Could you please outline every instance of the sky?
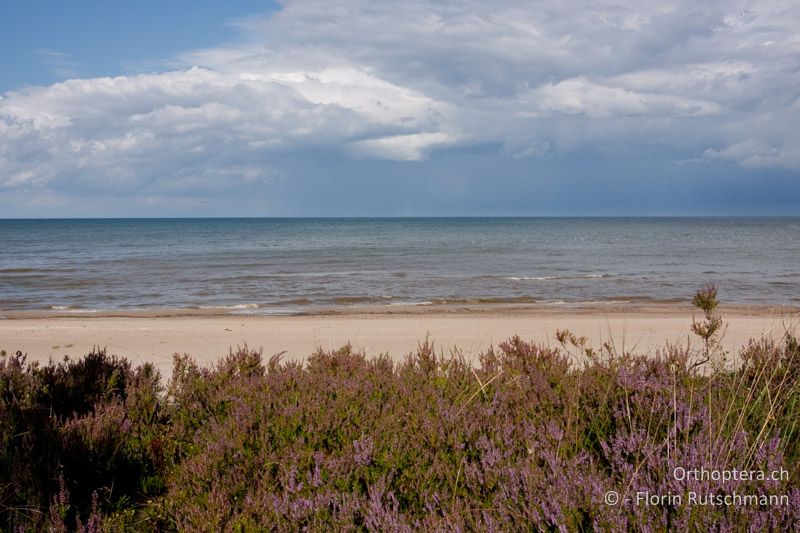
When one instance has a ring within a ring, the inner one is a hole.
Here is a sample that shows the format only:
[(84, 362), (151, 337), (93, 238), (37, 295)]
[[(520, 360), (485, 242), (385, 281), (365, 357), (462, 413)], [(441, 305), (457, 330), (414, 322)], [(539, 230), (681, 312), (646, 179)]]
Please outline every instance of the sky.
[(141, 0), (137, 2), (0, 0), (0, 217), (363, 216), (800, 215), (800, 3), (762, 0), (731, 2), (601, 0), (562, 2), (520, 0), (474, 1), (192, 1)]

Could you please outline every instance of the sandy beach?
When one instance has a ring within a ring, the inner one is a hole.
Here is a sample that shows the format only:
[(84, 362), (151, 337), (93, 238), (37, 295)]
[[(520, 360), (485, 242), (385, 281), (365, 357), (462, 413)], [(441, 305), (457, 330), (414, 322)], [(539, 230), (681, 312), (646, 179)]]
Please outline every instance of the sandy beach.
[[(135, 364), (151, 362), (166, 376), (170, 375), (173, 353), (188, 353), (207, 366), (240, 345), (261, 348), (266, 356), (281, 352), (289, 359), (302, 359), (318, 348), (335, 349), (348, 342), (370, 355), (385, 353), (396, 359), (402, 358), (427, 336), (446, 354), (456, 346), (468, 359), (514, 335), (545, 344), (556, 344), (555, 331), (567, 328), (577, 335), (586, 336), (591, 346), (598, 347), (610, 341), (618, 351), (631, 350), (640, 353), (653, 353), (667, 343), (686, 343), (691, 336), (689, 329), (695, 310), (684, 303), (646, 306), (596, 306), (578, 307), (539, 306), (425, 306), (327, 309), (310, 315), (276, 316), (229, 315), (217, 310), (199, 310), (95, 313), (83, 315), (51, 312), (0, 312), (0, 349), (10, 352), (20, 350), (28, 354), (30, 360), (43, 361), (85, 354), (95, 346), (105, 347), (111, 353), (127, 357)], [(796, 308), (744, 307), (722, 306), (721, 312), (728, 326), (721, 345), (734, 352), (750, 339), (765, 336), (780, 338), (786, 330), (796, 328), (800, 314)], [(698, 339), (692, 338), (692, 346), (698, 346)]]

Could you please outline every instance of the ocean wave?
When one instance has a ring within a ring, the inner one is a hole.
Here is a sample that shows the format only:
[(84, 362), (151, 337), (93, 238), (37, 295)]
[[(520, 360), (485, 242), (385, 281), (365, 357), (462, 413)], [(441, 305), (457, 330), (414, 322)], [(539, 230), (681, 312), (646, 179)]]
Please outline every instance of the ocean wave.
[(541, 302), (546, 304), (555, 305), (574, 306), (597, 305), (615, 305), (628, 304), (632, 302), (629, 300), (604, 300), (594, 300), (572, 301), (559, 300), (547, 301)]
[(539, 281), (562, 280), (591, 279), (598, 279), (611, 277), (609, 274), (587, 274), (585, 275), (561, 275), (539, 276), (516, 276), (506, 277), (505, 279), (513, 281)]
[(432, 301), (432, 304), (439, 305), (454, 305), (477, 304), (527, 304), (540, 303), (539, 300), (532, 297), (524, 296), (510, 296), (508, 297), (486, 297), (464, 298), (456, 298), (436, 299)]
[(77, 272), (77, 270), (73, 268), (57, 267), (45, 267), (39, 268), (20, 267), (16, 268), (0, 268), (0, 274), (14, 274), (59, 273), (64, 273)]
[(260, 308), (260, 304), (250, 303), (244, 303), (246, 304), (226, 305), (217, 305), (199, 306), (198, 309), (228, 309), (233, 310), (252, 309), (256, 309)]
[(272, 303), (274, 304), (272, 305), (283, 306), (299, 305), (303, 306), (310, 305), (314, 303), (311, 299), (307, 298), (297, 298), (293, 299), (280, 300)]
[(63, 305), (51, 305), (49, 310), (70, 313), (95, 313), (101, 310), (95, 309), (88, 309), (77, 306)]
[(334, 297), (329, 300), (332, 304), (342, 305), (365, 304), (383, 302), (387, 300), (391, 300), (393, 296), (386, 295), (381, 296), (340, 296)]
[(298, 314), (301, 310), (290, 308), (259, 308), (257, 309), (241, 309), (230, 312), (230, 315), (243, 316), (285, 316)]

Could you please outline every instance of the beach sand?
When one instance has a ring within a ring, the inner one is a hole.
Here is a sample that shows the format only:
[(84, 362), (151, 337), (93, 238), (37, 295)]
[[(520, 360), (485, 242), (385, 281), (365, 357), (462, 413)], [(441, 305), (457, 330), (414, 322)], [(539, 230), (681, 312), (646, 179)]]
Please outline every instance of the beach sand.
[[(29, 360), (59, 360), (65, 355), (77, 357), (91, 351), (94, 346), (105, 347), (109, 353), (127, 357), (134, 364), (152, 362), (167, 378), (171, 373), (173, 353), (189, 353), (201, 364), (210, 365), (239, 345), (262, 349), (265, 357), (284, 351), (286, 359), (302, 359), (320, 347), (327, 350), (341, 347), (348, 342), (370, 355), (386, 353), (399, 361), (428, 336), (444, 354), (457, 346), (468, 359), (514, 335), (546, 345), (556, 345), (555, 332), (559, 329), (568, 329), (577, 335), (587, 337), (591, 346), (598, 348), (605, 342), (611, 342), (617, 350), (651, 354), (668, 343), (685, 343), (691, 337), (692, 347), (699, 347), (699, 341), (689, 332), (693, 315), (700, 319), (700, 313), (686, 304), (640, 305), (617, 305), (565, 306), (503, 306), (499, 305), (427, 306), (328, 309), (305, 315), (279, 316), (230, 315), (221, 310), (199, 310), (95, 313), (85, 314), (46, 312), (0, 312), (0, 348), (10, 353), (20, 350), (28, 354)], [(788, 330), (797, 330), (800, 314), (797, 308), (744, 307), (724, 306), (719, 310), (728, 326), (721, 345), (734, 352), (750, 339), (766, 336), (778, 339)]]

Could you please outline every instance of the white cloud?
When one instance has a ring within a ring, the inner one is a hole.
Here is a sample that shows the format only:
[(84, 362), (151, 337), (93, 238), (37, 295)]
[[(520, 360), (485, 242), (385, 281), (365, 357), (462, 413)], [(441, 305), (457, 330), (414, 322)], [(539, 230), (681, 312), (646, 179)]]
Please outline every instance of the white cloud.
[(736, 161), (746, 167), (753, 168), (763, 168), (777, 166), (782, 166), (788, 168), (795, 168), (800, 167), (800, 151), (797, 146), (771, 146), (757, 140), (749, 139), (726, 146), (720, 150), (708, 149), (704, 152), (705, 157)]
[(541, 116), (546, 113), (555, 112), (570, 114), (584, 114), (593, 119), (608, 119), (617, 116), (669, 116), (673, 117), (707, 115), (719, 112), (719, 107), (715, 102), (692, 99), (674, 95), (649, 92), (638, 92), (615, 86), (591, 82), (583, 77), (566, 79), (556, 84), (543, 85), (530, 92), (525, 98), (537, 111), (533, 116)]
[(489, 4), (483, 2), (291, 1), (273, 15), (239, 20), (240, 37), (235, 43), (187, 53), (175, 59), (171, 71), (135, 76), (78, 79), (7, 93), (0, 98), (0, 188), (81, 188), (108, 191), (146, 191), (154, 197), (184, 187), (255, 181), (275, 174), (284, 155), (334, 149), (346, 157), (417, 161), (434, 157), (437, 151), (489, 143), (511, 157), (557, 156), (591, 146), (649, 143), (693, 157), (730, 160), (747, 167), (781, 167), (800, 171), (797, 103), (800, 6), (769, 1), (719, 2), (634, 2), (630, 0), (564, 3), (505, 0)]
[(354, 142), (351, 146), (355, 154), (395, 160), (419, 161), (425, 158), (426, 153), (432, 148), (446, 146), (454, 143), (455, 139), (451, 138), (447, 133), (441, 132), (421, 133), (405, 135), (396, 135)]

